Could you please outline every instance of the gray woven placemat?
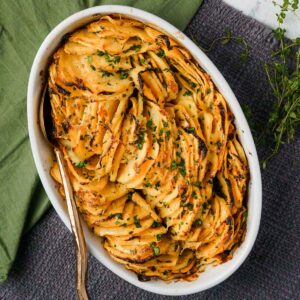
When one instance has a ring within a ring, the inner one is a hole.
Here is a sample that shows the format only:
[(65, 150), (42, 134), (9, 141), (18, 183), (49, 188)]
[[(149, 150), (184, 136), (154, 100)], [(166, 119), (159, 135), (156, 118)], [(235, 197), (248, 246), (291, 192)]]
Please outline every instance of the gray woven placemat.
[[(207, 291), (182, 298), (189, 299), (300, 299), (300, 150), (300, 136), (298, 131), (297, 140), (293, 145), (285, 145), (281, 152), (270, 164), (267, 170), (263, 172), (263, 207), (260, 231), (253, 250), (246, 261), (235, 274), (218, 286)], [(212, 0), (204, 2), (185, 32), (196, 39), (205, 47), (222, 34), (225, 28), (230, 28), (234, 34), (244, 36), (251, 48), (250, 61), (244, 65), (239, 57), (242, 50), (238, 45), (218, 46), (208, 54), (230, 84), (240, 103), (249, 105), (254, 113), (254, 124), (262, 126), (265, 122), (273, 100), (260, 63), (267, 60), (269, 52), (276, 43), (272, 37), (271, 30), (225, 5), (219, 0)], [(24, 238), (16, 261), (8, 281), (0, 287), (0, 299), (75, 299), (74, 288), (74, 272), (75, 266), (72, 237), (52, 208), (32, 231)], [(131, 285), (118, 277), (104, 267), (91, 256), (89, 260), (88, 289), (92, 299), (163, 299), (167, 298), (146, 292)], [(258, 150), (261, 157), (266, 151), (268, 146), (259, 146)]]

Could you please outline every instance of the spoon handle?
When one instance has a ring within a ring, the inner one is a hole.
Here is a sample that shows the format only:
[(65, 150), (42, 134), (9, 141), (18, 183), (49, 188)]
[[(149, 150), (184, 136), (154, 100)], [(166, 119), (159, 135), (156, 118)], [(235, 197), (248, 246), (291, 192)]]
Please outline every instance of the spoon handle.
[(65, 165), (65, 161), (62, 153), (59, 149), (55, 147), (54, 150), (57, 160), (63, 184), (67, 205), (72, 231), (75, 240), (76, 248), (76, 261), (77, 265), (76, 272), (76, 282), (77, 296), (79, 300), (89, 300), (87, 293), (85, 284), (86, 282), (87, 260), (87, 252), (85, 240), (79, 216), (75, 201), (73, 195), (73, 190), (69, 178)]

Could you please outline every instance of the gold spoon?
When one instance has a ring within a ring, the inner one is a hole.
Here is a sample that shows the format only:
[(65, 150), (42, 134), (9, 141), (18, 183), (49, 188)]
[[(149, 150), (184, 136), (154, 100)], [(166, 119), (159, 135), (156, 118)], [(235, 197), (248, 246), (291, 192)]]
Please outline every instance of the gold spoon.
[(76, 262), (77, 266), (76, 271), (76, 285), (77, 295), (79, 300), (89, 300), (87, 293), (85, 283), (86, 285), (87, 257), (87, 253), (86, 244), (80, 220), (75, 201), (73, 195), (73, 191), (65, 164), (65, 162), (62, 151), (58, 148), (57, 143), (53, 137), (52, 133), (53, 131), (53, 126), (51, 112), (51, 106), (48, 91), (48, 85), (46, 84), (42, 94), (39, 112), (39, 122), (41, 130), (46, 140), (54, 147), (54, 151), (59, 167), (60, 174), (62, 179), (63, 185), (72, 231), (76, 245)]

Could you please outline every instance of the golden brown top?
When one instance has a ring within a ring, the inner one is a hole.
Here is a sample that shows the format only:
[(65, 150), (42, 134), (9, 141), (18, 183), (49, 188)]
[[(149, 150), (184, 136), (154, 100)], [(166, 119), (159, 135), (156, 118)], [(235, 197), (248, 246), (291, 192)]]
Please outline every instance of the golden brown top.
[[(55, 135), (67, 161), (77, 204), (87, 223), (94, 233), (104, 238), (104, 247), (113, 258), (144, 277), (154, 276), (167, 280), (178, 278), (192, 279), (209, 264), (218, 264), (230, 258), (234, 250), (242, 241), (246, 225), (246, 195), (248, 180), (248, 163), (242, 147), (239, 142), (231, 113), (222, 95), (218, 92), (210, 78), (195, 62), (188, 51), (170, 37), (148, 25), (121, 16), (111, 15), (102, 18), (71, 34), (67, 42), (57, 50), (49, 70), (49, 83), (53, 118), (55, 125)], [(55, 162), (50, 173), (61, 184), (57, 166)]]

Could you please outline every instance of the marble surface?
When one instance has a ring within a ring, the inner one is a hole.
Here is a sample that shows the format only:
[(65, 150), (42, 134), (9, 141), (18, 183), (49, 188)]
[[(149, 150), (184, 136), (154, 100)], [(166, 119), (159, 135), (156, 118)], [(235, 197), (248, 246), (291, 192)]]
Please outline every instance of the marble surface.
[[(272, 0), (223, 0), (224, 2), (237, 9), (241, 11), (245, 14), (256, 19), (257, 20), (274, 29), (277, 25), (276, 13), (279, 11), (279, 7), (274, 7)], [(295, 14), (293, 13), (289, 13), (286, 15), (285, 22), (283, 26), (287, 31), (286, 36), (292, 39), (300, 36), (300, 9), (299, 7)], [(276, 1), (279, 3), (281, 1)]]

